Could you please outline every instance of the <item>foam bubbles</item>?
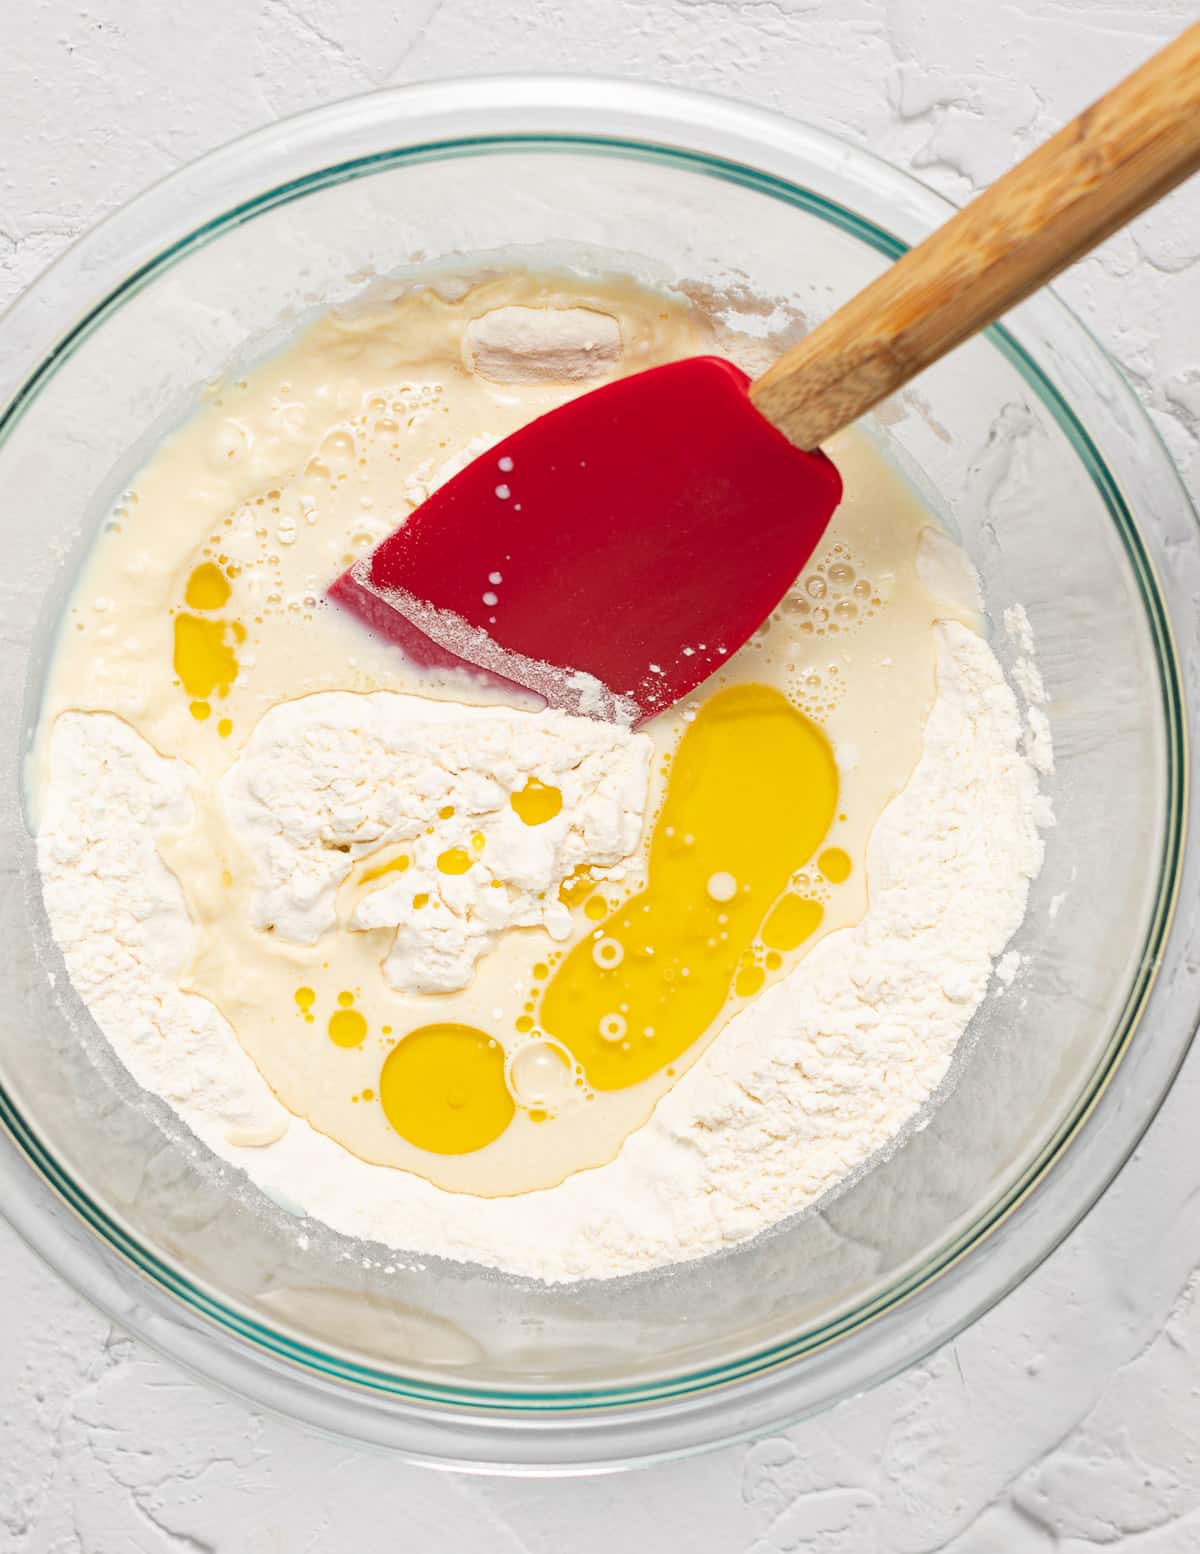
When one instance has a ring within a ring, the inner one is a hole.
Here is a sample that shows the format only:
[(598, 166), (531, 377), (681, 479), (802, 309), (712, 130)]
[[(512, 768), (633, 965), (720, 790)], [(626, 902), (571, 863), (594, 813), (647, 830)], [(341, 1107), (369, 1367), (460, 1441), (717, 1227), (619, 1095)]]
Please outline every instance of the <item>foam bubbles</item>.
[(805, 636), (828, 636), (846, 632), (873, 616), (883, 602), (875, 581), (864, 573), (862, 565), (844, 544), (836, 543), (810, 563), (802, 580), (781, 602), (776, 617)]

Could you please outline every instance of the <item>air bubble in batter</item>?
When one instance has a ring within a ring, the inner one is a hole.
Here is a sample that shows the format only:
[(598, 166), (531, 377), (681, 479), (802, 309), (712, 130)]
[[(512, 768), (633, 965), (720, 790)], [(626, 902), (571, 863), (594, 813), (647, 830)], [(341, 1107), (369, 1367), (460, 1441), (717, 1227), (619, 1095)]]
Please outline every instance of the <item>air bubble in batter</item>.
[(507, 1077), (510, 1090), (515, 1100), (524, 1107), (555, 1111), (574, 1094), (576, 1087), (575, 1069), (569, 1053), (559, 1043), (549, 1040), (537, 1040), (521, 1046), (509, 1060)]

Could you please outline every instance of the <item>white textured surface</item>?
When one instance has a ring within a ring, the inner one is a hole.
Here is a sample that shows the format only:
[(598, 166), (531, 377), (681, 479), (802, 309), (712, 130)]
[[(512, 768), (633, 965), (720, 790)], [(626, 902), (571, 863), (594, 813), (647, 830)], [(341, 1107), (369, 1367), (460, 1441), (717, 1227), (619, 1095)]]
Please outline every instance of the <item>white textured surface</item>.
[[(1200, 1054), (1187, 1067), (1135, 1160), (1073, 1238), (1010, 1299), (924, 1366), (816, 1421), (755, 1444), (617, 1479), (520, 1484), (436, 1475), (313, 1440), (207, 1391), (148, 1354), (75, 1299), (0, 1224), (0, 1554), (602, 1554), (690, 1549), (702, 1554), (1017, 1554), (1180, 1554), (1200, 1548), (1200, 1162), (1194, 1149)], [(225, 0), (168, 6), (157, 0), (26, 0), (6, 7), (0, 31), (0, 299), (6, 301), (93, 220), (181, 161), (279, 114), (374, 86), (465, 71), (588, 68), (715, 89), (810, 119), (869, 145), (962, 199), (1198, 14), (1196, 0), (675, 0)], [(1175, 195), (1068, 277), (1060, 288), (1128, 370), (1196, 493), (1200, 483), (1200, 184)]]

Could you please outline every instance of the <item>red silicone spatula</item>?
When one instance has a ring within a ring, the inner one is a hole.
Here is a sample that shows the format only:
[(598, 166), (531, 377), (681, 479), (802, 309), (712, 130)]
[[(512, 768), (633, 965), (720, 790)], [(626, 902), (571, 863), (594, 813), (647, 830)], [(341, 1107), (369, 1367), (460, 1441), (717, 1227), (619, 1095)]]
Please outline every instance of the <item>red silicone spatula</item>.
[(368, 558), (338, 579), (329, 593), (422, 664), (468, 664), (542, 694), (552, 705), (634, 723), (691, 692), (757, 629), (803, 569), (841, 496), (841, 481), (819, 446), (962, 341), (987, 325), (1200, 167), (1200, 28), (1195, 25), (898, 262), (755, 381), (715, 356), (684, 360), (606, 385), (550, 412), (501, 442), (436, 492)]

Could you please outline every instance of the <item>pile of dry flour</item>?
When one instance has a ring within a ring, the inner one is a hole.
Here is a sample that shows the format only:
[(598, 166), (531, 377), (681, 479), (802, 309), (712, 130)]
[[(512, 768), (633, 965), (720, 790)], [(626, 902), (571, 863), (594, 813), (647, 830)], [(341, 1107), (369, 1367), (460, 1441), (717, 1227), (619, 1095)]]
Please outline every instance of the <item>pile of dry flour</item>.
[[(404, 844), (403, 868), (359, 903), (350, 920), (351, 929), (395, 928), (396, 934), (382, 968), (389, 984), (401, 992), (440, 993), (467, 987), (478, 961), (508, 928), (541, 926), (559, 941), (571, 934), (572, 916), (558, 896), (558, 886), (579, 867), (616, 867), (639, 846), (653, 743), (646, 735), (550, 709), (536, 714), (497, 707), (472, 707), (385, 691), (364, 696), (341, 692), (318, 693), (281, 703), (263, 717), (220, 785), (225, 815), (257, 871), (250, 924), (296, 944), (312, 944), (336, 926), (335, 893), (359, 860), (393, 844)], [(535, 773), (554, 785), (561, 808), (535, 828), (521, 822), (509, 801)], [(462, 873), (441, 872), (438, 856), (457, 847), (474, 862)]]
[(936, 1091), (964, 1028), (986, 993), (994, 962), (1019, 924), (1043, 852), (1037, 826), (1046, 819), (1035, 768), (1049, 760), (1040, 725), (1031, 755), (1018, 704), (987, 644), (963, 627), (947, 624), (938, 630), (938, 693), (913, 781), (877, 824), (869, 848), (870, 912), (857, 926), (828, 936), (785, 978), (740, 1012), (609, 1164), (516, 1198), (481, 1199), (447, 1192), (409, 1173), (367, 1164), (283, 1109), (212, 1004), (177, 988), (194, 933), (178, 882), (158, 857), (158, 838), (180, 830), (190, 818), (192, 778), (185, 762), (165, 759), (115, 716), (65, 714), (56, 725), (39, 853), (48, 910), (72, 977), (108, 1039), (141, 1085), (165, 1098), (215, 1152), (243, 1167), (254, 1181), (340, 1231), (419, 1253), (461, 1258), (552, 1281), (622, 1274), (706, 1254), (752, 1235), (813, 1202), (895, 1137)]

